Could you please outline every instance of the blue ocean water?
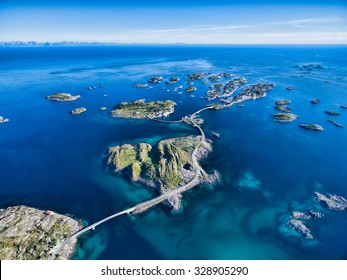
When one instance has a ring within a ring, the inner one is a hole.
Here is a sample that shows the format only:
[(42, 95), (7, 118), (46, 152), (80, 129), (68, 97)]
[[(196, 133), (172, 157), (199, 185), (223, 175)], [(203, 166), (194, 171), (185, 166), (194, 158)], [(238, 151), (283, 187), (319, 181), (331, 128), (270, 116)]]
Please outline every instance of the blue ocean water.
[[(81, 238), (75, 259), (347, 259), (347, 227), (346, 212), (326, 212), (324, 218), (309, 223), (315, 242), (304, 244), (299, 240), (287, 237), (279, 231), (282, 217), (294, 209), (312, 208), (313, 192), (334, 193), (347, 197), (347, 128), (341, 129), (327, 122), (330, 117), (347, 127), (347, 112), (337, 105), (347, 105), (347, 48), (343, 46), (176, 46), (53, 47), (20, 48), (0, 48), (0, 115), (10, 119), (8, 123), (0, 124), (0, 208), (22, 204), (72, 215), (91, 223), (156, 195), (146, 188), (136, 185), (119, 175), (107, 174), (102, 163), (102, 156), (107, 147), (116, 144), (147, 142), (153, 144), (165, 138), (196, 134), (192, 128), (182, 125), (171, 125), (140, 120), (112, 119), (108, 111), (99, 111), (98, 107), (105, 106), (110, 109), (119, 102), (143, 98), (147, 100), (172, 99), (178, 104), (175, 113), (169, 118), (176, 119), (206, 105), (207, 101), (200, 98), (205, 95), (207, 87), (198, 82), (194, 84), (198, 89), (193, 96), (184, 92), (180, 94), (172, 90), (176, 85), (157, 84), (150, 90), (133, 88), (132, 84), (146, 82), (152, 75), (161, 75), (166, 79), (174, 75), (182, 78), (179, 84), (186, 85), (185, 75), (198, 72), (211, 73), (231, 72), (237, 77), (245, 77), (249, 83), (273, 83), (277, 86), (263, 99), (244, 102), (245, 106), (216, 111), (205, 111), (201, 115), (205, 120), (204, 129), (213, 142), (213, 152), (204, 163), (205, 168), (218, 170), (222, 177), (222, 183), (212, 188), (201, 186), (184, 195), (184, 210), (174, 215), (166, 205), (157, 206), (147, 213), (132, 218), (121, 217), (104, 224)], [(277, 123), (269, 116), (275, 112), (274, 101), (281, 99), (292, 99), (290, 106), (299, 118), (291, 123)], [(46, 100), (45, 96), (57, 92), (66, 92), (83, 96), (74, 102), (57, 103)], [(307, 131), (299, 128), (298, 123), (317, 123), (324, 126), (325, 132)], [(306, 72), (292, 66), (306, 64), (321, 64), (324, 68)], [(68, 115), (70, 110), (80, 106), (87, 107), (87, 112), (77, 116)], [(325, 115), (324, 110), (340, 111), (340, 116), (333, 117)], [(210, 131), (221, 132), (219, 140), (209, 135)], [(315, 97), (322, 101), (315, 106), (309, 102)], [(87, 90), (88, 86), (104, 84), (94, 90)], [(293, 86), (295, 90), (286, 90), (286, 86)]]

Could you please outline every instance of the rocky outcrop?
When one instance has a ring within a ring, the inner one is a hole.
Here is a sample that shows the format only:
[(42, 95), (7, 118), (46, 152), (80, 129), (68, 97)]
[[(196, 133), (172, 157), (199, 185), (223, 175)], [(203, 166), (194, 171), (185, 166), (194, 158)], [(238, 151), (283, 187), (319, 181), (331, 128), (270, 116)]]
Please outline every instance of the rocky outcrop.
[[(67, 216), (58, 214), (48, 210), (44, 211), (25, 206), (15, 206), (4, 209), (0, 209), (0, 259), (23, 260), (48, 259), (52, 254), (57, 246), (73, 233), (79, 230), (83, 227), (82, 223)], [(73, 240), (64, 247), (58, 258), (61, 259), (67, 259), (71, 257), (75, 250), (76, 240)]]
[(309, 130), (319, 131), (323, 131), (324, 129), (321, 125), (315, 124), (299, 124), (299, 127)]
[(315, 199), (324, 207), (331, 210), (337, 210), (341, 211), (343, 210), (347, 210), (347, 201), (344, 197), (333, 194), (324, 195), (318, 192), (314, 192)]
[(0, 116), (0, 124), (3, 123), (10, 121), (9, 120), (8, 118), (3, 118), (5, 117)]
[(73, 101), (81, 97), (80, 95), (72, 96), (71, 94), (65, 93), (57, 93), (46, 97), (46, 99), (54, 101), (62, 102), (66, 102)]
[(324, 111), (326, 114), (336, 116), (340, 115), (341, 114), (335, 111)]
[(193, 92), (197, 90), (197, 88), (193, 86), (191, 86), (185, 89), (185, 91), (186, 93)]
[(188, 76), (188, 79), (192, 81), (196, 80), (200, 80), (204, 78), (205, 75), (202, 73), (197, 73), (193, 74), (189, 74)]
[(161, 76), (153, 76), (155, 77), (150, 78), (149, 82), (155, 84), (156, 83), (160, 83), (163, 79), (163, 77)]
[[(301, 211), (295, 210), (290, 213), (283, 216), (279, 230), (286, 235), (291, 236), (297, 237), (302, 241), (313, 240), (313, 235), (307, 225), (312, 225), (313, 220), (323, 218), (324, 216), (324, 211), (321, 207), (317, 205), (312, 205), (312, 201), (308, 201), (307, 204), (314, 208), (312, 209)], [(340, 211), (347, 210), (347, 200), (343, 197), (335, 194), (331, 194), (325, 195), (318, 192), (314, 192), (314, 197), (316, 201), (318, 201), (321, 206), (329, 210), (335, 210)], [(312, 222), (309, 222), (310, 219)]]
[(275, 105), (287, 105), (291, 103), (291, 100), (277, 100), (276, 102), (275, 100)]
[(140, 84), (142, 83), (137, 83), (139, 84), (134, 84), (133, 87), (136, 88), (144, 88), (148, 87), (148, 84), (146, 83)]
[(310, 230), (307, 227), (302, 221), (295, 219), (290, 219), (287, 223), (287, 225), (299, 234), (303, 236), (306, 239), (313, 239), (313, 237)]
[(172, 77), (167, 81), (164, 83), (168, 84), (172, 84), (177, 83), (180, 79), (177, 77)]
[(331, 119), (326, 120), (331, 123), (340, 128), (344, 128), (344, 125), (341, 124), (336, 122), (337, 121), (335, 121)]
[(295, 120), (298, 116), (294, 114), (290, 113), (275, 113), (277, 114), (273, 114), (270, 116), (279, 122), (291, 122)]
[(87, 111), (87, 109), (83, 107), (79, 107), (79, 108), (74, 109), (70, 111), (70, 114), (75, 115), (77, 115), (83, 113)]

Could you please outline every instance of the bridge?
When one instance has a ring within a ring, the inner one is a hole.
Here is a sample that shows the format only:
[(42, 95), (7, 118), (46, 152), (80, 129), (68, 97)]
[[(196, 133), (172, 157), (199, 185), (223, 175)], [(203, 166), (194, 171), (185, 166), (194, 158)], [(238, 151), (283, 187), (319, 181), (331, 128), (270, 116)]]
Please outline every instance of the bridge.
[[(56, 257), (67, 243), (68, 243), (73, 239), (90, 230), (95, 229), (95, 227), (109, 220), (125, 214), (138, 214), (142, 213), (155, 206), (167, 200), (171, 196), (175, 195), (180, 194), (189, 190), (198, 185), (207, 175), (198, 162), (196, 155), (198, 149), (201, 145), (206, 139), (205, 134), (201, 127), (196, 123), (196, 115), (200, 114), (202, 111), (207, 110), (214, 108), (214, 106), (207, 106), (193, 113), (189, 116), (183, 117), (179, 120), (170, 121), (160, 120), (155, 119), (147, 117), (147, 119), (154, 121), (166, 123), (180, 123), (184, 122), (193, 127), (198, 129), (200, 133), (200, 140), (198, 144), (193, 151), (191, 156), (192, 160), (192, 164), (195, 170), (195, 175), (193, 179), (185, 185), (165, 193), (157, 197), (140, 203), (132, 207), (111, 215), (74, 233), (58, 246), (50, 258), (51, 261), (56, 258)], [(233, 102), (227, 105), (224, 105), (224, 107), (229, 107), (237, 103), (241, 102), (245, 100), (250, 99), (250, 97), (246, 99), (233, 100)], [(185, 118), (189, 120), (190, 121), (184, 121)]]
[[(140, 203), (132, 207), (111, 215), (88, 226), (74, 233), (69, 237), (62, 243), (57, 247), (50, 258), (50, 260), (54, 260), (64, 247), (67, 244), (73, 239), (78, 237), (86, 232), (90, 230), (94, 230), (98, 226), (114, 218), (127, 214), (138, 214), (142, 213), (155, 206), (165, 201), (170, 197), (183, 193), (191, 189), (196, 186), (200, 184), (200, 178), (206, 176), (205, 171), (201, 167), (198, 162), (196, 155), (198, 149), (203, 141), (205, 141), (205, 135), (203, 131), (199, 125), (194, 121), (196, 115), (202, 111), (210, 108), (206, 107), (192, 114), (189, 119), (190, 123), (189, 124), (198, 129), (200, 133), (200, 140), (198, 144), (193, 151), (191, 156), (192, 160), (192, 164), (195, 170), (195, 175), (193, 179), (185, 185), (165, 193), (157, 197)], [(162, 121), (160, 122), (177, 123), (182, 122), (182, 120), (178, 121)], [(151, 120), (158, 121), (154, 119), (148, 118)]]

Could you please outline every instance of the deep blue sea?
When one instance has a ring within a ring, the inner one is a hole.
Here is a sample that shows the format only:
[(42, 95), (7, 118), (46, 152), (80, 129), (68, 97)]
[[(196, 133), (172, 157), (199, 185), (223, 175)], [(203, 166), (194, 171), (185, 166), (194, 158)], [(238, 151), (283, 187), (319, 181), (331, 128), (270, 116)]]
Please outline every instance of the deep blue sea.
[[(203, 164), (207, 170), (216, 169), (221, 173), (222, 183), (213, 187), (201, 186), (184, 195), (184, 210), (180, 213), (173, 213), (165, 203), (137, 217), (123, 216), (110, 221), (83, 235), (74, 259), (347, 259), (347, 212), (325, 211), (325, 218), (307, 222), (315, 241), (303, 242), (299, 239), (289, 237), (279, 230), (283, 217), (295, 209), (302, 210), (314, 208), (313, 192), (332, 193), (347, 197), (347, 111), (338, 106), (347, 104), (347, 46), (140, 46), (0, 48), (0, 115), (11, 120), (0, 125), (0, 208), (22, 204), (70, 215), (91, 223), (154, 196), (153, 192), (144, 187), (132, 183), (120, 175), (107, 173), (102, 162), (103, 152), (110, 146), (117, 144), (146, 142), (154, 144), (161, 139), (196, 134), (195, 130), (183, 124), (172, 125), (145, 120), (113, 119), (108, 112), (119, 102), (144, 98), (148, 101), (170, 99), (177, 103), (176, 111), (168, 119), (176, 119), (206, 105), (208, 101), (201, 99), (209, 87), (196, 80), (194, 84), (198, 89), (194, 95), (174, 92), (173, 88), (179, 84), (186, 86), (187, 74), (200, 72), (216, 74), (226, 72), (246, 78), (249, 84), (260, 83), (273, 83), (277, 86), (267, 94), (267, 98), (243, 102), (245, 106), (215, 111), (204, 111), (201, 115), (205, 120), (203, 128), (213, 143), (213, 151)], [(280, 99), (291, 99), (292, 112), (300, 117), (292, 123), (278, 123), (269, 116), (275, 112), (274, 102)], [(157, 84), (150, 90), (132, 87), (134, 83), (144, 83), (154, 75), (162, 75), (165, 80), (174, 75), (182, 80), (176, 85)], [(74, 102), (51, 102), (44, 97), (57, 92), (65, 92), (82, 96)], [(326, 129), (322, 132), (307, 131), (297, 126), (301, 123), (318, 123)], [(300, 70), (293, 65), (320, 64), (325, 69)], [(68, 113), (76, 107), (87, 107), (86, 113), (74, 117)], [(339, 128), (326, 121), (330, 117), (346, 127)], [(341, 116), (327, 116), (323, 110), (339, 111)], [(309, 103), (314, 97), (322, 101), (315, 105)], [(210, 131), (222, 133), (218, 139), (211, 135)], [(101, 106), (109, 107), (108, 111), (98, 111)], [(295, 90), (286, 90), (286, 86), (293, 86)], [(93, 85), (98, 87), (93, 90), (86, 89)]]

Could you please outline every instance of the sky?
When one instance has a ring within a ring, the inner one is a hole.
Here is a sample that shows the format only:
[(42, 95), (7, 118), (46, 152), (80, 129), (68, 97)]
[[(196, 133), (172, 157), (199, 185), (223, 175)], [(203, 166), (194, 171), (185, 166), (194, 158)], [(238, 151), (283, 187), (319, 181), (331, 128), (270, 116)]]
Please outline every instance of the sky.
[(189, 44), (347, 44), (347, 0), (317, 0), (313, 1), (305, 0), (298, 1), (272, 0), (250, 0), (238, 1), (226, 0), (196, 1), (132, 0), (100, 0), (96, 1), (88, 0), (81, 1), (77, 0), (46, 0), (28, 1), (20, 0), (0, 0), (0, 41), (26, 41), (49, 42), (72, 41), (95, 42), (168, 44), (182, 43)]

